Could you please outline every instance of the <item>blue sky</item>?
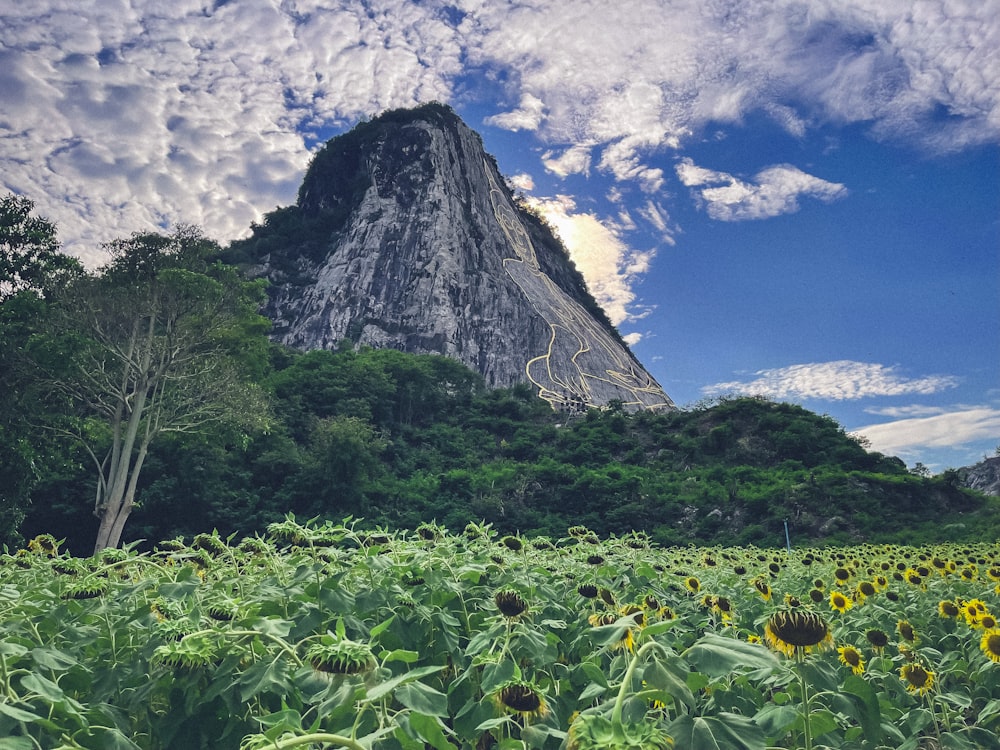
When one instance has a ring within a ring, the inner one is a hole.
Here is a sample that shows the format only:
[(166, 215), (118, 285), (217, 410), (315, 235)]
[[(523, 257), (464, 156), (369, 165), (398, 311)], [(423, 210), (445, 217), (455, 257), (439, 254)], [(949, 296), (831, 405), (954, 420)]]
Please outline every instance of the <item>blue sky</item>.
[(58, 227), (66, 249), (94, 265), (102, 260), (101, 242), (133, 232), (193, 222), (222, 242), (244, 235), (261, 213), (292, 202), (313, 147), (378, 111), (436, 100), (449, 103), (482, 137), (506, 175), (559, 231), (594, 293), (647, 367), (681, 406), (719, 395), (754, 393), (801, 404), (863, 434), (875, 449), (939, 470), (974, 463), (1000, 446), (1000, 0), (757, 0), (750, 2), (691, 0), (523, 0), (208, 1), (0, 0), (0, 176), (3, 190), (26, 194)]

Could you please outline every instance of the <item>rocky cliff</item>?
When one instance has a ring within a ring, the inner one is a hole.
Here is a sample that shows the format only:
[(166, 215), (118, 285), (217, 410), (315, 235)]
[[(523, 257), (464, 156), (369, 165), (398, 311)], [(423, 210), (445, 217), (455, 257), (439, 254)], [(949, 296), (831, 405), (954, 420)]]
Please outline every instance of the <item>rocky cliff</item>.
[(271, 281), (268, 312), (276, 339), (295, 348), (308, 349), (363, 345), (453, 357), (482, 374), (488, 386), (501, 387), (528, 382), (557, 409), (581, 409), (619, 400), (628, 408), (673, 409), (672, 401), (635, 358), (587, 290), (565, 250), (541, 220), (517, 204), (478, 136), (446, 106), (431, 104), (416, 109), (391, 111), (328, 142), (315, 156), (300, 189), (296, 205), (270, 213), (249, 238), (230, 247), (230, 259), (242, 260)]
[(981, 462), (969, 467), (957, 469), (959, 476), (965, 485), (984, 494), (994, 496), (1000, 496), (1000, 456), (986, 458)]

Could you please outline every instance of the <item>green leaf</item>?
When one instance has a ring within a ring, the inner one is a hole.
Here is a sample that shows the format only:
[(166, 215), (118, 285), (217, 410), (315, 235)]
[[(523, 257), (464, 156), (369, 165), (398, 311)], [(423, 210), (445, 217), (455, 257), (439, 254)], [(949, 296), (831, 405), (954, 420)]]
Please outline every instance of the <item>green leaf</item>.
[(35, 693), (50, 703), (58, 703), (64, 700), (64, 691), (55, 683), (41, 675), (31, 673), (21, 678), (21, 684), (24, 689), (29, 691)]
[(515, 672), (517, 668), (514, 662), (507, 660), (497, 663), (491, 663), (484, 666), (481, 687), (483, 694), (488, 695), (494, 692), (502, 685), (515, 677)]
[(695, 697), (686, 684), (687, 671), (678, 656), (673, 659), (666, 657), (659, 657), (648, 664), (643, 671), (642, 677), (648, 686), (667, 692), (676, 700), (688, 706), (693, 708), (695, 704)]
[(400, 686), (394, 693), (394, 698), (408, 708), (419, 713), (442, 717), (449, 715), (447, 695), (418, 681), (414, 681)]
[(14, 737), (12, 738), (0, 738), (0, 750), (32, 750), (35, 746), (31, 739), (24, 737)]
[(37, 722), (41, 721), (43, 717), (9, 704), (0, 702), (0, 713), (10, 717), (20, 722)]
[(631, 617), (621, 618), (613, 624), (605, 625), (591, 628), (588, 632), (588, 636), (596, 645), (604, 647), (612, 645), (621, 641), (625, 636), (628, 629), (635, 626), (635, 620)]
[(454, 745), (449, 742), (443, 731), (440, 720), (433, 716), (429, 716), (418, 712), (409, 714), (409, 727), (418, 737), (438, 750), (454, 750)]
[(592, 662), (582, 662), (579, 667), (587, 678), (603, 687), (608, 688), (608, 683), (607, 678), (602, 668)]
[(669, 725), (668, 732), (675, 742), (675, 746), (687, 750), (721, 750), (706, 720), (700, 717), (692, 717), (688, 715), (683, 715)]
[(750, 718), (730, 713), (722, 712), (714, 716), (704, 717), (692, 717), (684, 714), (668, 726), (668, 732), (675, 741), (675, 747), (687, 750), (764, 750), (767, 745), (763, 731)]
[(419, 660), (420, 656), (418, 652), (402, 649), (396, 649), (392, 651), (382, 652), (379, 657), (384, 663), (401, 662), (409, 664), (414, 663)]
[(375, 701), (395, 690), (399, 686), (419, 679), (422, 677), (439, 672), (446, 668), (443, 666), (424, 666), (410, 671), (378, 684), (368, 690), (363, 702), (367, 703)]
[(257, 722), (266, 727), (273, 727), (278, 726), (292, 730), (301, 730), (301, 716), (299, 712), (292, 709), (285, 709), (280, 711), (254, 718)]
[(238, 683), (240, 690), (241, 700), (246, 701), (253, 697), (263, 694), (271, 693), (282, 696), (287, 694), (289, 685), (287, 664), (284, 659), (275, 659), (271, 661), (260, 662), (251, 666), (240, 676)]
[(52, 648), (38, 647), (31, 650), (31, 655), (36, 664), (43, 667), (57, 671), (64, 671), (78, 664), (77, 660), (71, 656), (61, 651)]
[(392, 615), (386, 620), (372, 628), (369, 635), (370, 639), (374, 641), (376, 639), (391, 626), (395, 619), (395, 615)]
[(681, 655), (699, 670), (713, 677), (728, 675), (734, 672), (743, 672), (749, 669), (773, 669), (779, 667), (779, 660), (762, 645), (748, 643), (740, 640), (709, 633), (702, 637)]
[(881, 736), (881, 712), (877, 693), (870, 683), (857, 675), (852, 674), (847, 676), (841, 687), (841, 692), (849, 697), (856, 707), (854, 716), (862, 727), (866, 740), (872, 743), (877, 743)]
[(288, 620), (275, 617), (259, 617), (251, 620), (247, 623), (248, 629), (252, 629), (274, 638), (285, 639), (291, 633), (294, 623)]
[(592, 681), (581, 693), (578, 700), (581, 704), (589, 703), (592, 700), (597, 697), (602, 696), (608, 692), (608, 688)]
[(797, 720), (799, 716), (799, 711), (797, 707), (790, 705), (781, 705), (767, 704), (753, 717), (754, 721), (768, 737), (775, 739), (781, 738)]

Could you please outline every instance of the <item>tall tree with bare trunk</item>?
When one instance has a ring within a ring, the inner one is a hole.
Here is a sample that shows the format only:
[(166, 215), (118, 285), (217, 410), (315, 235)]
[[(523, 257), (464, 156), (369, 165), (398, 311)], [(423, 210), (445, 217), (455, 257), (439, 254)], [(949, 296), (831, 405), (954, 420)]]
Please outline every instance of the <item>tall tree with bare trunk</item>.
[(119, 545), (126, 522), (136, 505), (139, 478), (152, 441), (165, 432), (196, 432), (211, 423), (229, 422), (244, 430), (263, 429), (269, 416), (265, 397), (245, 378), (241, 362), (250, 350), (266, 345), (267, 321), (257, 313), (264, 292), (260, 284), (243, 280), (234, 268), (211, 262), (219, 247), (195, 229), (183, 226), (171, 235), (136, 234), (108, 245), (112, 260), (102, 268), (72, 281), (56, 297), (52, 328), (34, 342), (33, 351), (51, 390), (65, 398), (71, 412), (60, 428), (83, 443), (97, 470), (94, 511), (100, 523), (94, 551)]

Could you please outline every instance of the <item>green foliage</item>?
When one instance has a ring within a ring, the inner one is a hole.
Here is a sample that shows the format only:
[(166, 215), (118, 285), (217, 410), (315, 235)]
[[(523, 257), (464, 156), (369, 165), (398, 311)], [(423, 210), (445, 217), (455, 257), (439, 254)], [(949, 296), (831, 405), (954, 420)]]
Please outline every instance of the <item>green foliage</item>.
[[(796, 406), (754, 399), (729, 399), (690, 410), (658, 415), (609, 409), (571, 418), (554, 412), (527, 387), (486, 391), (478, 377), (449, 358), (369, 349), (295, 353), (274, 347), (264, 387), (271, 392), (276, 420), (269, 432), (244, 438), (210, 430), (197, 436), (177, 435), (150, 450), (149, 470), (140, 486), (132, 539), (194, 534), (215, 527), (225, 534), (249, 534), (291, 511), (306, 516), (335, 517), (350, 513), (382, 526), (413, 528), (433, 520), (457, 529), (472, 521), (486, 521), (502, 532), (555, 536), (572, 524), (583, 524), (602, 534), (645, 530), (662, 544), (735, 543), (783, 546), (786, 519), (794, 543), (984, 539), (1000, 525), (996, 503), (963, 488), (954, 476), (921, 477), (909, 472), (899, 460), (867, 452), (832, 420)], [(29, 531), (43, 528), (32, 520)]]
[[(1000, 630), (989, 630), (999, 603), (1000, 549), (996, 543), (767, 550), (753, 547), (659, 548), (637, 535), (601, 540), (579, 525), (541, 546), (513, 536), (500, 540), (489, 526), (477, 525), (459, 536), (430, 525), (417, 534), (360, 531), (354, 522), (302, 524), (289, 516), (237, 544), (214, 533), (160, 543), (150, 553), (114, 549), (87, 559), (68, 558), (52, 537), (38, 537), (0, 562), (0, 747), (152, 750), (207, 747), (236, 750), (303, 747), (406, 748), (500, 747), (521, 750), (842, 748), (995, 747), (1000, 743)], [(818, 580), (853, 601), (843, 613), (809, 597)]]

